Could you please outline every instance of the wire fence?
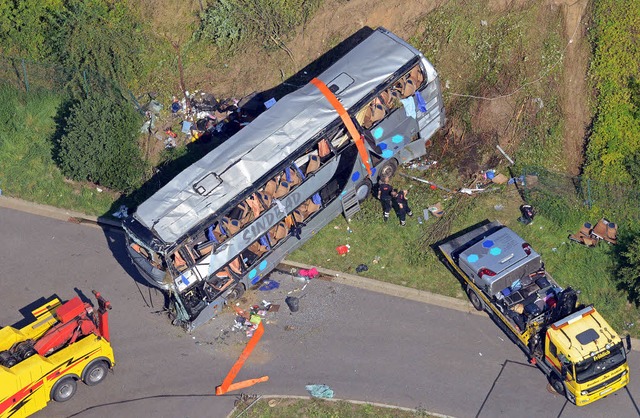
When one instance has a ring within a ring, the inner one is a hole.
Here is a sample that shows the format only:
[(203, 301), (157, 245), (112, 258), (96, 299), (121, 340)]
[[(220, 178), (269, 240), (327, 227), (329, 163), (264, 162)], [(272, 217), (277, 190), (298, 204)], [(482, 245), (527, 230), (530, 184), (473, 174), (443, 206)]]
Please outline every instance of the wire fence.
[(582, 176), (571, 176), (566, 174), (554, 172), (538, 167), (523, 167), (520, 179), (526, 201), (535, 206), (538, 211), (564, 225), (575, 224), (580, 224), (591, 219), (592, 223), (603, 217), (618, 223), (640, 224), (640, 189), (616, 185)]
[(0, 58), (0, 79), (5, 84), (20, 92), (27, 94), (42, 89), (49, 91), (59, 92), (63, 92), (68, 78), (67, 74), (60, 67), (51, 64), (39, 63), (21, 58)]
[(46, 91), (66, 95), (71, 95), (80, 91), (85, 95), (92, 92), (119, 91), (123, 96), (128, 98), (132, 95), (130, 91), (122, 86), (115, 80), (107, 79), (96, 72), (74, 68), (66, 68), (56, 63), (36, 61), (23, 58), (16, 58), (0, 57), (0, 84), (14, 89), (17, 93), (26, 95), (42, 91)]

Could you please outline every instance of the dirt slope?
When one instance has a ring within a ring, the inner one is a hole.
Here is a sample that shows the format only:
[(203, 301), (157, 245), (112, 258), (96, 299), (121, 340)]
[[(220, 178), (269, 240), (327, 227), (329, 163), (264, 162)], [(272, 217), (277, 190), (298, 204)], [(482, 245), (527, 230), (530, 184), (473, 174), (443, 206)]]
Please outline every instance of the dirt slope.
[[(286, 44), (287, 52), (283, 49), (267, 54), (259, 48), (248, 50), (225, 63), (225, 67), (213, 74), (193, 75), (191, 81), (199, 88), (215, 91), (218, 96), (241, 96), (257, 90), (265, 90), (276, 86), (346, 38), (365, 26), (373, 27), (383, 26), (405, 38), (410, 38), (416, 31), (416, 20), (446, 2), (445, 0), (327, 0), (321, 10)], [(586, 127), (590, 121), (586, 77), (589, 54), (589, 46), (585, 34), (586, 30), (585, 13), (589, 0), (545, 0), (549, 7), (562, 9), (564, 20), (565, 58), (566, 68), (563, 77), (561, 100), (566, 122), (564, 130), (566, 157), (566, 165), (571, 174), (578, 174), (582, 160), (582, 153)], [(482, 111), (473, 118), (478, 127), (500, 124), (507, 139), (509, 131), (515, 128), (510, 116), (505, 120), (505, 115), (516, 115), (518, 109), (512, 109), (513, 103), (506, 101), (495, 101), (489, 106), (483, 106)], [(515, 5), (526, 3), (526, 0), (493, 0), (488, 3), (492, 10), (499, 12)]]

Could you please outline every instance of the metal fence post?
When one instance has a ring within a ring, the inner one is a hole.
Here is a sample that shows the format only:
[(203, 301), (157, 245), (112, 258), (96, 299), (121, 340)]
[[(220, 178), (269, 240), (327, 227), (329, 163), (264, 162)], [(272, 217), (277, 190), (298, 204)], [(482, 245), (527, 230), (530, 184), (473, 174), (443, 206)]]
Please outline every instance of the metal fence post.
[(522, 170), (522, 180), (523, 194), (526, 202), (527, 200), (528, 202), (529, 198), (527, 191), (526, 170), (526, 165)]
[(83, 78), (85, 89), (85, 93), (88, 95), (90, 93), (86, 75), (86, 70), (83, 70)]
[(21, 59), (22, 66), (24, 79), (24, 82), (27, 94), (29, 91), (29, 84), (27, 72), (25, 63), (24, 59), (25, 58)]

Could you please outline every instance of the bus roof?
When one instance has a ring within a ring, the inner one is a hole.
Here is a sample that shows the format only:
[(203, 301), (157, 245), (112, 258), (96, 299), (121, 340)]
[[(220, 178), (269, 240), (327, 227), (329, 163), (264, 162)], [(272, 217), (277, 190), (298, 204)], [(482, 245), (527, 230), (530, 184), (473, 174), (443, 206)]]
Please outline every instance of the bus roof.
[[(309, 83), (299, 89), (281, 98), (278, 102), (233, 136), (183, 171), (138, 207), (133, 217), (167, 243), (174, 242), (237, 196), (289, 156), (330, 123), (339, 117), (336, 111), (316, 87)], [(335, 83), (340, 89), (335, 93), (347, 111), (420, 53), (399, 38), (383, 28), (379, 28), (317, 77), (329, 87)], [(436, 77), (435, 70), (430, 65), (426, 70), (426, 76), (429, 82)], [(195, 185), (201, 186), (199, 194), (195, 189)]]

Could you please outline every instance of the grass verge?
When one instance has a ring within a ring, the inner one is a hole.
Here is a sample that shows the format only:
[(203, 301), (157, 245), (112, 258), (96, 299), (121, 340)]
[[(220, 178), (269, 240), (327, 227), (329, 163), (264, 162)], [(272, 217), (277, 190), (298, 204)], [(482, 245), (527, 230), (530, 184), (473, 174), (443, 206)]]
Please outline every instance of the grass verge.
[(288, 418), (292, 417), (319, 418), (427, 418), (435, 416), (422, 411), (414, 411), (368, 404), (358, 404), (345, 401), (332, 401), (316, 399), (299, 399), (274, 398), (270, 399), (260, 399), (255, 402), (251, 399), (239, 403), (231, 418)]

